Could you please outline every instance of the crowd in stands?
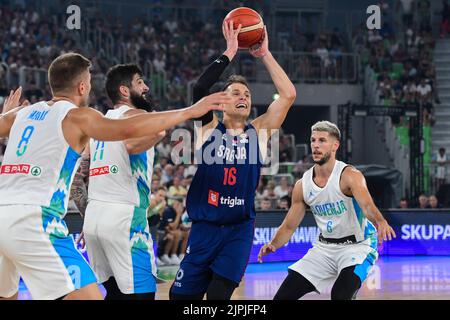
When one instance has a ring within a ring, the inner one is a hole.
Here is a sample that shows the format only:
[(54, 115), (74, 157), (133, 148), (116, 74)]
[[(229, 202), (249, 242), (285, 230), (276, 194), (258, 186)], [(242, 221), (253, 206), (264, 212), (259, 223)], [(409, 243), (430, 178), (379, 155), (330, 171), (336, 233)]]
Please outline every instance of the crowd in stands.
[[(435, 44), (435, 39), (432, 34), (430, 15), (430, 7), (429, 0), (417, 2), (416, 12), (401, 0), (398, 7), (403, 9), (401, 26), (397, 26), (398, 30), (394, 33), (394, 27), (390, 21), (384, 21), (381, 30), (369, 30), (365, 36), (358, 27), (354, 36), (354, 43), (363, 54), (363, 61), (373, 69), (377, 78), (379, 97), (385, 106), (395, 105), (413, 106), (418, 105), (423, 107), (424, 121), (425, 125), (434, 125), (433, 103), (440, 103), (438, 96), (435, 67), (433, 63), (433, 51)], [(401, 124), (402, 119), (394, 119), (396, 125)]]
[(443, 204), (441, 203), (436, 194), (432, 194), (428, 196), (424, 193), (423, 193), (418, 196), (417, 206), (410, 206), (408, 199), (404, 197), (402, 198), (401, 199), (399, 204), (398, 209), (440, 209), (444, 208)]

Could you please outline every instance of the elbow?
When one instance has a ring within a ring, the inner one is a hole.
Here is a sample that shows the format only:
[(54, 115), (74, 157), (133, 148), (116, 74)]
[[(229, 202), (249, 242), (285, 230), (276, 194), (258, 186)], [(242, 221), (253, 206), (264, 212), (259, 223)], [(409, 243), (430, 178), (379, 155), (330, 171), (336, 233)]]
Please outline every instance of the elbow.
[(295, 102), (297, 95), (296, 90), (294, 86), (291, 87), (293, 88), (290, 88), (290, 91), (289, 89), (286, 95), (286, 98), (293, 103)]
[(157, 135), (158, 141), (165, 137), (167, 133), (167, 131), (165, 130), (160, 131)]
[(292, 105), (295, 102), (297, 94), (296, 95), (296, 90), (294, 86), (292, 84), (292, 87), (287, 90), (287, 91), (282, 94), (283, 98), (290, 102)]

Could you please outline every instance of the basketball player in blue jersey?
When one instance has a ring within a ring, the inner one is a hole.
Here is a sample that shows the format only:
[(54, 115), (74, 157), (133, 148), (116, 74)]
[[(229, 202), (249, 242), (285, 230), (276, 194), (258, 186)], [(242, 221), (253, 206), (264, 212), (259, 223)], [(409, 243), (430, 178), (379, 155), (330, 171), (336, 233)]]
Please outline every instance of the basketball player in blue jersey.
[[(210, 154), (213, 159), (206, 159), (199, 165), (187, 196), (187, 212), (192, 222), (187, 251), (170, 291), (170, 299), (202, 299), (206, 292), (207, 299), (216, 300), (228, 300), (243, 277), (248, 261), (253, 239), (255, 214), (254, 197), (259, 178), (262, 161), (261, 155), (267, 146), (268, 139), (258, 139), (258, 133), (262, 130), (279, 129), (296, 97), (296, 90), (286, 74), (273, 57), (268, 48), (268, 34), (258, 48), (250, 49), (250, 53), (261, 60), (266, 67), (279, 93), (279, 98), (272, 102), (266, 113), (247, 123), (251, 108), (251, 94), (248, 84), (242, 76), (232, 76), (225, 85), (223, 90), (234, 100), (224, 107), (223, 121), (219, 121), (215, 114), (210, 113), (202, 119), (202, 125), (197, 136), (196, 147), (206, 158)], [(200, 77), (194, 88), (194, 101), (202, 98), (217, 81), (238, 50), (237, 36), (241, 26), (235, 30), (232, 24), (223, 26), (223, 31), (227, 44), (227, 48), (223, 55), (213, 62)]]
[(79, 164), (80, 155), (90, 137), (102, 141), (111, 141), (153, 136), (164, 130), (190, 119), (198, 117), (213, 109), (223, 110), (220, 104), (227, 103), (232, 99), (218, 94), (207, 97), (195, 105), (187, 108), (168, 112), (139, 114), (129, 118), (117, 120), (108, 119), (92, 108), (87, 108), (89, 95), (91, 88), (90, 61), (77, 53), (70, 53), (59, 56), (51, 63), (48, 73), (49, 82), (53, 97), (51, 101), (42, 101), (22, 109), (16, 108), (0, 117), (0, 137), (10, 136), (0, 171), (0, 298), (16, 298), (19, 286), (19, 276), (22, 278), (34, 299), (102, 299), (93, 271), (75, 247), (63, 219), (67, 211), (68, 195), (74, 175)]
[[(80, 168), (84, 168), (85, 172), (77, 172), (72, 190), (76, 204), (84, 218), (83, 230), (90, 263), (99, 281), (107, 291), (105, 300), (154, 300), (156, 289), (156, 267), (152, 241), (149, 231), (146, 215), (150, 200), (150, 190), (153, 171), (154, 153), (154, 145), (166, 135), (164, 130), (153, 138), (147, 137), (122, 141), (104, 142), (91, 139), (90, 144), (90, 155), (83, 158)], [(106, 117), (113, 119), (127, 118), (134, 115), (152, 111), (152, 103), (146, 96), (149, 90), (143, 79), (143, 74), (139, 67), (133, 64), (113, 66), (106, 75), (106, 92), (114, 106), (114, 110), (108, 110)], [(84, 191), (86, 187), (81, 176), (89, 176), (88, 196)]]
[(283, 222), (270, 242), (261, 248), (258, 259), (262, 262), (262, 257), (284, 246), (289, 240), (303, 219), (307, 205), (310, 207), (321, 233), (313, 246), (304, 257), (290, 267), (288, 275), (275, 295), (275, 300), (297, 300), (307, 293), (315, 291), (319, 293), (332, 284), (331, 300), (349, 300), (355, 298), (358, 291), (378, 257), (377, 244), (396, 237), (395, 233), (375, 205), (369, 192), (363, 174), (352, 166), (336, 160), (336, 152), (339, 146), (340, 132), (336, 125), (327, 121), (321, 121), (312, 126), (311, 143), (312, 154), (315, 164), (296, 184), (293, 190), (292, 204)]

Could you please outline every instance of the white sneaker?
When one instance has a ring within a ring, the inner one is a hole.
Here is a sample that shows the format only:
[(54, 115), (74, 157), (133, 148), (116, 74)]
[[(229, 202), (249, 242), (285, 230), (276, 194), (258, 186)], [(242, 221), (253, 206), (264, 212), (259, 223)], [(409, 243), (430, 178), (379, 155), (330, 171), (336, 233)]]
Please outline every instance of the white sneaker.
[(179, 265), (180, 263), (181, 262), (176, 254), (172, 254), (170, 257), (170, 259), (173, 265)]
[(173, 263), (167, 254), (163, 254), (165, 255), (161, 256), (160, 260), (166, 265), (172, 265)]
[(157, 266), (163, 266), (166, 264), (162, 262), (159, 258), (160, 257), (156, 257), (156, 262)]
[(178, 257), (179, 261), (180, 259), (180, 263), (181, 263), (185, 256), (185, 254), (182, 254), (178, 255)]

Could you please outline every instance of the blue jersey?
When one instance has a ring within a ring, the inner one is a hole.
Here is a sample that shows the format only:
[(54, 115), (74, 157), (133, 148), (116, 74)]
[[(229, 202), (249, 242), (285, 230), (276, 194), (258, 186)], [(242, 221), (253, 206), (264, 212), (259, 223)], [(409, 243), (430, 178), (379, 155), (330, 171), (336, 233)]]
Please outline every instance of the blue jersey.
[(257, 130), (250, 124), (245, 127), (244, 133), (234, 137), (228, 133), (223, 123), (219, 122), (213, 133), (200, 149), (196, 154), (197, 161), (202, 157), (199, 165), (188, 192), (186, 204), (189, 217), (194, 222), (205, 221), (217, 224), (234, 224), (255, 218), (255, 208), (254, 201), (256, 189), (258, 185), (262, 164), (262, 160), (259, 148)]

